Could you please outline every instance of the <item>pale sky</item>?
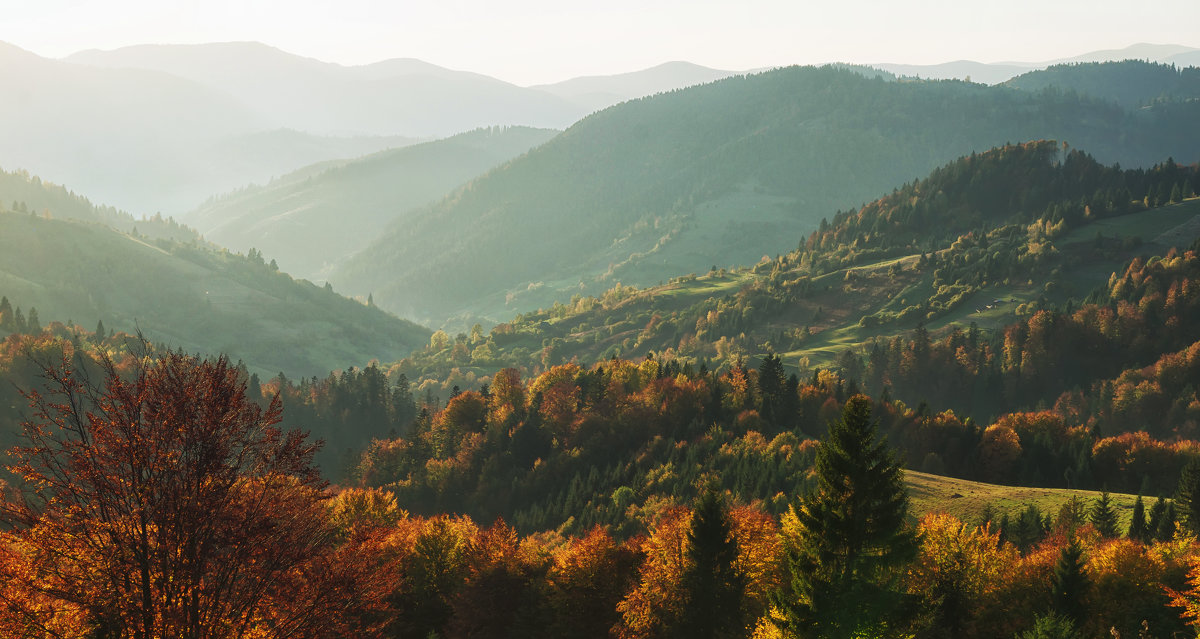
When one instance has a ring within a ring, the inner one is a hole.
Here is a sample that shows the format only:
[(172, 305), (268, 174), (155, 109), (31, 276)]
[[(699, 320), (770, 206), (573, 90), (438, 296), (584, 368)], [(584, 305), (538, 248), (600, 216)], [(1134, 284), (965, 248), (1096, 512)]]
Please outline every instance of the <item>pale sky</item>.
[(672, 60), (686, 60), (707, 66), (735, 70), (783, 65), (831, 62), (928, 64), (964, 59), (983, 62), (1052, 60), (1101, 49), (1118, 49), (1141, 41), (1200, 47), (1200, 0), (1013, 0), (978, 3), (967, 0), (743, 0), (735, 3), (710, 0), (607, 0), (603, 2), (560, 0), (197, 0), (0, 0), (0, 39), (50, 58), (89, 48), (109, 49), (141, 43), (186, 43), (255, 40), (298, 54), (341, 64), (362, 64), (395, 57), (417, 58), (449, 68), (479, 72), (522, 85), (552, 82), (576, 76), (634, 71)]

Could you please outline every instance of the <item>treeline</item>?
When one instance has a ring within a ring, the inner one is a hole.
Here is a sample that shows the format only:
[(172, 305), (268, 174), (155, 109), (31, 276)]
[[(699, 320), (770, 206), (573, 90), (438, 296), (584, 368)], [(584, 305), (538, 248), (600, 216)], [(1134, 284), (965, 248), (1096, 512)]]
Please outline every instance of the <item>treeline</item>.
[(0, 211), (7, 210), (17, 213), (25, 213), (52, 218), (71, 219), (104, 224), (124, 232), (149, 238), (207, 245), (202, 236), (195, 230), (169, 216), (165, 217), (160, 213), (139, 219), (126, 212), (109, 206), (97, 205), (86, 198), (62, 186), (45, 181), (23, 170), (11, 171), (0, 170)]
[(38, 333), (42, 329), (36, 308), (31, 306), (27, 318), (18, 305), (15, 309), (6, 296), (1, 296), (0, 301), (0, 330), (9, 333)]
[(1115, 102), (1127, 108), (1132, 108), (1171, 102), (1185, 102), (1200, 97), (1200, 68), (1170, 65), (1139, 60), (1124, 60), (1118, 62), (1061, 64), (1023, 74), (1008, 81), (1006, 85), (1028, 91), (1067, 92), (1080, 93)]
[(1171, 160), (1147, 170), (1104, 166), (1082, 151), (1060, 148), (1052, 140), (1007, 146), (971, 156), (933, 171), (928, 178), (913, 182), (860, 209), (838, 213), (805, 240), (799, 256), (802, 263), (811, 263), (813, 272), (821, 273), (884, 258), (945, 249), (967, 232), (985, 236), (991, 230), (1013, 224), (1026, 225), (1041, 221), (1049, 237), (1098, 219), (1179, 201), (1195, 195), (1200, 175), (1196, 167), (1180, 166)]

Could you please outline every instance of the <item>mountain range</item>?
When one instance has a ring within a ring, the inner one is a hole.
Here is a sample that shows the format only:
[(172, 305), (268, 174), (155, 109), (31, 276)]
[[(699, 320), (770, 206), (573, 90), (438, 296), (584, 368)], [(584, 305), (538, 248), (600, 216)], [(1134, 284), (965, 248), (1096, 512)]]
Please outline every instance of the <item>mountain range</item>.
[(333, 272), (330, 279), (356, 295), (372, 294), (379, 305), (424, 322), (469, 326), (476, 321), (498, 321), (517, 312), (581, 294), (596, 294), (618, 282), (640, 286), (784, 253), (838, 209), (853, 206), (956, 157), (1016, 140), (1055, 138), (1089, 150), (1101, 161), (1146, 167), (1172, 156), (1182, 162), (1195, 162), (1200, 140), (1200, 102), (1177, 100), (1134, 111), (1078, 92), (1050, 92), (949, 81), (897, 81), (864, 77), (856, 69), (797, 67), (735, 77), (688, 89), (627, 102), (587, 117), (549, 142), (474, 181), (423, 212), (394, 224), (369, 247)]
[(671, 89), (729, 74), (688, 65), (667, 65), (634, 74), (533, 88), (520, 87), (478, 74), (447, 69), (417, 60), (395, 59), (351, 68), (290, 54), (259, 43), (235, 42), (197, 45), (141, 45), (109, 51), (86, 50), (59, 60), (48, 59), (0, 42), (0, 76), (8, 97), (0, 107), (0, 117), (19, 126), (6, 126), (0, 134), (0, 167), (27, 170), (136, 214), (181, 214), (213, 195), (274, 178), (316, 162), (348, 158), (489, 126), (519, 125), (561, 129), (590, 112), (628, 98)]
[(1182, 67), (1200, 66), (1200, 49), (1180, 45), (1139, 43), (1124, 48), (1094, 51), (1070, 57), (1040, 62), (1006, 62), (988, 63), (966, 60), (924, 65), (896, 63), (881, 63), (870, 65), (903, 77), (916, 77), (928, 79), (957, 79), (990, 84), (1002, 83), (1022, 74), (1057, 65), (1111, 62), (1126, 60), (1138, 60)]

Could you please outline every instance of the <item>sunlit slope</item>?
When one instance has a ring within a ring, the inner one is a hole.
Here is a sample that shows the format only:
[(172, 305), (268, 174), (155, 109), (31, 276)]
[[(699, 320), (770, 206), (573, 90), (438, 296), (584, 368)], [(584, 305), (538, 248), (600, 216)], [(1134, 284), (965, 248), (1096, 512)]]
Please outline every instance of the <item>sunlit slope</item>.
[(1000, 148), (965, 157), (857, 210), (841, 214), (802, 242), (802, 248), (752, 266), (679, 276), (649, 287), (614, 286), (598, 296), (567, 299), (513, 317), (459, 356), (452, 341), (420, 351), (407, 361), (409, 378), (445, 377), (453, 366), (482, 376), (503, 365), (533, 370), (567, 362), (593, 362), (614, 356), (636, 358), (653, 354), (725, 365), (747, 357), (751, 362), (770, 352), (781, 354), (787, 367), (830, 366), (849, 348), (861, 347), (873, 338), (910, 335), (917, 326), (998, 329), (1032, 315), (1039, 308), (1079, 306), (1138, 256), (1164, 255), (1173, 247), (1188, 248), (1200, 235), (1200, 198), (1191, 197), (1200, 181), (1196, 168), (1165, 163), (1148, 171), (1105, 167), (1083, 152), (1062, 153), (1059, 143), (1047, 141)]
[(558, 131), (520, 127), (498, 127), (473, 131), (442, 140), (382, 152), (354, 160), (330, 162), (301, 169), (263, 186), (252, 186), (209, 201), (186, 218), (214, 243), (239, 251), (257, 248), (269, 259), (276, 259), (281, 268), (299, 277), (320, 278), (330, 266), (369, 244), (389, 222), (400, 222), (417, 207), (430, 204), (472, 178), (550, 139)]
[(854, 71), (829, 68), (789, 68), (747, 77), (738, 77), (619, 105), (587, 118), (547, 144), (476, 181), (429, 209), (411, 223), (397, 224), (332, 276), (334, 282), (357, 294), (373, 293), (378, 303), (403, 315), (435, 321), (462, 315), (461, 325), (479, 317), (496, 320), (579, 293), (595, 293), (616, 283), (650, 285), (680, 274), (757, 261), (791, 250), (831, 212), (873, 199), (956, 157), (1012, 141), (1053, 137), (1087, 149), (1102, 161), (1142, 167), (1170, 156), (1191, 162), (1200, 147), (1200, 103), (1129, 113), (1114, 105), (1073, 94), (1035, 93), (956, 82), (898, 82), (866, 78)]
[[(1026, 506), (1033, 504), (1044, 514), (1055, 515), (1062, 506), (1073, 498), (1078, 498), (1089, 508), (1101, 495), (1100, 491), (1003, 486), (905, 470), (905, 480), (910, 500), (910, 514), (916, 517), (938, 513), (951, 514), (968, 523), (979, 523), (986, 507), (991, 506), (998, 517), (1006, 513), (1013, 518)], [(1136, 495), (1118, 494), (1109, 495), (1119, 518), (1122, 532), (1129, 525)]]
[(290, 375), (324, 375), (330, 370), (364, 365), (372, 358), (399, 358), (428, 339), (428, 330), (277, 271), (261, 261), (189, 244), (148, 240), (123, 234), (103, 225), (64, 220), (50, 220), (30, 214), (0, 211), (0, 292), (27, 310), (35, 306), (42, 321), (73, 321), (91, 330), (101, 319), (110, 330), (143, 331), (148, 338), (190, 351), (225, 354), (244, 361), (256, 372), (271, 374), (282, 371)]

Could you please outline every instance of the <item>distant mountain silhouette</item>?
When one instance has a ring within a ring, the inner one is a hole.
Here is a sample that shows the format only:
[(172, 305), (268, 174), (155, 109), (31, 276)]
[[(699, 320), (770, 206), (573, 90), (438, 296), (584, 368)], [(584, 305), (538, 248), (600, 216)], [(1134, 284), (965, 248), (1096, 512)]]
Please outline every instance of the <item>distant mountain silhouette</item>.
[(540, 85), (532, 87), (560, 97), (594, 110), (598, 110), (631, 99), (705, 83), (734, 75), (739, 72), (714, 69), (681, 61), (673, 61), (640, 71), (613, 75), (589, 76), (575, 78), (552, 84)]
[(524, 125), (563, 128), (581, 117), (580, 108), (556, 96), (506, 83), (480, 74), (455, 71), (411, 59), (391, 60), (363, 66), (343, 66), (294, 55), (254, 41), (187, 45), (142, 45), (109, 51), (82, 51), (66, 58), (70, 62), (108, 68), (141, 68), (165, 72), (229, 94), (258, 112), (274, 119), (274, 125), (322, 135), (378, 135), (443, 136), (489, 125)]
[(1071, 57), (1040, 62), (1009, 62), (987, 63), (964, 60), (928, 65), (920, 65), (896, 63), (879, 63), (871, 66), (894, 73), (899, 76), (916, 77), (927, 79), (965, 79), (986, 84), (996, 84), (1007, 81), (1021, 74), (1055, 65), (1088, 62), (1103, 62), (1127, 60), (1142, 60), (1180, 66), (1200, 66), (1200, 49), (1174, 44), (1153, 44), (1139, 43), (1124, 48), (1094, 51)]

